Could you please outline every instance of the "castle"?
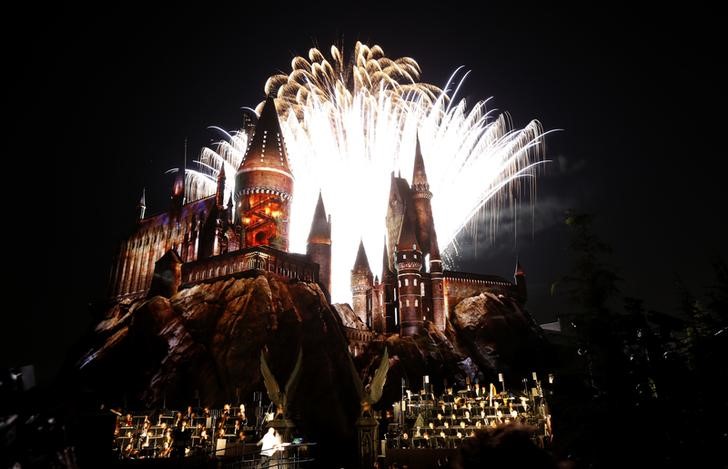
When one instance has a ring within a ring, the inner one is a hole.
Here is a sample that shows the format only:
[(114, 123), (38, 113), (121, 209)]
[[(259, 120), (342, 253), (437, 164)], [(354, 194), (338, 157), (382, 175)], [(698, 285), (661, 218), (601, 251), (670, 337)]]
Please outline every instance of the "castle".
[[(235, 179), (235, 197), (224, 201), (225, 172), (220, 169), (215, 195), (185, 204), (184, 171), (179, 171), (173, 185), (169, 210), (146, 218), (145, 196), (139, 201), (137, 226), (130, 237), (122, 242), (111, 271), (110, 295), (114, 301), (130, 301), (153, 295), (171, 296), (183, 288), (222, 277), (266, 271), (288, 278), (318, 283), (327, 295), (331, 287), (331, 218), (326, 216), (323, 199), (320, 194), (312, 221), (305, 255), (288, 252), (288, 228), (294, 179), (289, 167), (286, 148), (273, 98), (267, 97)], [(488, 291), (524, 304), (527, 297), (525, 273), (518, 263), (513, 283), (501, 277), (445, 270), (439, 250), (430, 200), (433, 195), (430, 191), (424, 162), (418, 140), (411, 185), (403, 178), (392, 173), (386, 223), (387, 235), (383, 249), (383, 268), (381, 276), (373, 276), (364, 247), (361, 242), (351, 274), (352, 304), (349, 310), (358, 320), (359, 327), (344, 327), (353, 354), (375, 335), (398, 333), (404, 336), (420, 334), (428, 321), (441, 330), (445, 329), (448, 315), (460, 300)]]

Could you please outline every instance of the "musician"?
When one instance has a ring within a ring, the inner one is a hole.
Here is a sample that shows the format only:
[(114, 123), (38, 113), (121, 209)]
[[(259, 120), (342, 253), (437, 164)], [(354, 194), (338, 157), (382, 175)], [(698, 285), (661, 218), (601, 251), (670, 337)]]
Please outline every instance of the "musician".
[(261, 446), (261, 461), (257, 468), (265, 468), (270, 467), (270, 461), (278, 450), (282, 447), (282, 441), (281, 436), (273, 427), (269, 427), (267, 432), (256, 445)]
[(189, 442), (191, 438), (191, 433), (187, 426), (187, 422), (184, 418), (173, 433), (173, 443), (172, 456), (179, 458), (184, 457)]
[(244, 404), (240, 404), (239, 409), (239, 410), (236, 415), (236, 419), (238, 423), (239, 422), (240, 426), (244, 426), (247, 425), (247, 419), (245, 411), (245, 407)]
[(165, 458), (170, 457), (173, 445), (172, 432), (172, 428), (167, 428), (169, 429), (164, 430), (164, 435), (162, 445), (162, 449), (157, 457)]

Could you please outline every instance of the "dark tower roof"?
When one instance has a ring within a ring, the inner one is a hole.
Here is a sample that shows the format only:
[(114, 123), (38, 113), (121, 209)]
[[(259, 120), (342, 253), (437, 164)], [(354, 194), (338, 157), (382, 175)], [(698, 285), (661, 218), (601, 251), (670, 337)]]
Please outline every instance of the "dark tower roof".
[(425, 169), (424, 161), (422, 155), (419, 137), (417, 137), (416, 146), (416, 151), (413, 170), (412, 185), (412, 191), (429, 191), (429, 186)]
[(354, 266), (352, 270), (358, 272), (365, 272), (371, 275), (371, 270), (365, 250), (362, 239), (360, 242), (356, 259)]
[(420, 250), (416, 237), (414, 223), (409, 217), (405, 216), (403, 221), (402, 228), (400, 233), (398, 245), (397, 244), (398, 251), (405, 251)]
[(390, 267), (390, 262), (388, 254), (386, 235), (384, 241), (382, 265), (383, 265), (382, 270), (382, 282), (389, 275), (391, 275), (392, 271)]
[(319, 244), (331, 244), (331, 227), (327, 218), (322, 196), (321, 192), (319, 192), (319, 197), (312, 220), (310, 232), (308, 238), (308, 243)]
[(238, 172), (246, 172), (261, 169), (265, 169), (275, 172), (281, 172), (292, 177), (290, 170), (285, 146), (273, 97), (269, 96), (266, 100), (257, 123), (251, 140)]

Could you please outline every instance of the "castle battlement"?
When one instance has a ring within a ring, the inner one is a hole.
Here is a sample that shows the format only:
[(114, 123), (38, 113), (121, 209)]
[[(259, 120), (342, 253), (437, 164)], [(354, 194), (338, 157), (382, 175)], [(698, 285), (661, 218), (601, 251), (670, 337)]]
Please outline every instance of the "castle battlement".
[(311, 261), (306, 255), (286, 252), (266, 246), (256, 246), (188, 263), (182, 264), (182, 277), (181, 281), (183, 286), (188, 286), (242, 272), (254, 270), (272, 272), (282, 277), (307, 282), (319, 282), (319, 265)]

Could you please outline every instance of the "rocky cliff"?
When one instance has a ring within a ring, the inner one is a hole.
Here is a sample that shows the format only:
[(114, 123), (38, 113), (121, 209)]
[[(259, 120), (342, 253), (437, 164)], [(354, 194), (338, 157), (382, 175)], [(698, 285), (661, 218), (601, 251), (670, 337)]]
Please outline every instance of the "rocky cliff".
[[(347, 347), (336, 316), (316, 284), (285, 280), (273, 274), (260, 273), (241, 278), (230, 278), (197, 285), (181, 291), (169, 299), (156, 297), (126, 305), (115, 305), (96, 327), (95, 341), (78, 364), (83, 381), (103, 395), (119, 399), (123, 394), (151, 406), (159, 406), (165, 398), (167, 407), (180, 407), (195, 402), (198, 395), (203, 404), (220, 406), (227, 402), (234, 403), (236, 394), (249, 403), (254, 391), (264, 391), (260, 369), (260, 351), (267, 348), (270, 366), (282, 388), (293, 367), (300, 346), (304, 350), (301, 380), (291, 410), (299, 429), (309, 437), (325, 446), (339, 448), (351, 446), (355, 438), (354, 422), (360, 408), (352, 382)], [(350, 453), (356, 454), (352, 445)]]
[(422, 388), (422, 376), (427, 375), (437, 391), (442, 391), (444, 381), (456, 387), (464, 387), (468, 377), (473, 382), (477, 379), (480, 383), (497, 382), (498, 372), (504, 372), (509, 388), (521, 389), (520, 379), (531, 376), (531, 371), (541, 369), (547, 364), (549, 349), (540, 329), (533, 321), (531, 317), (516, 301), (489, 293), (482, 294), (463, 300), (455, 306), (448, 319), (446, 331), (441, 332), (427, 322), (427, 333), (417, 337), (402, 337), (395, 335), (373, 342), (365, 352), (354, 360), (364, 376), (371, 375), (378, 364), (384, 347), (388, 347), (392, 363), (380, 408), (399, 399), (401, 394), (401, 378), (414, 390)]
[[(81, 381), (101, 395), (119, 403), (126, 396), (131, 406), (142, 404), (159, 407), (165, 400), (168, 408), (179, 408), (195, 402), (198, 396), (203, 405), (219, 406), (236, 401), (236, 396), (249, 403), (254, 391), (264, 391), (259, 362), (261, 349), (267, 349), (271, 369), (283, 387), (292, 369), (300, 346), (303, 351), (302, 377), (291, 410), (293, 419), (306, 436), (321, 443), (321, 450), (350, 457), (355, 455), (355, 421), (360, 406), (352, 381), (347, 344), (339, 326), (360, 327), (347, 305), (332, 307), (316, 284), (287, 280), (270, 273), (249, 273), (241, 277), (222, 279), (183, 289), (169, 299), (160, 296), (112, 307), (96, 327), (93, 342), (78, 364)], [(512, 387), (539, 366), (544, 354), (544, 343), (539, 329), (515, 301), (487, 293), (461, 301), (451, 313), (444, 333), (427, 323), (427, 333), (418, 337), (380, 336), (355, 361), (365, 382), (376, 367), (385, 345), (389, 348), (391, 366), (380, 408), (400, 399), (402, 377), (414, 391), (421, 387), (423, 374), (440, 390), (443, 382), (463, 386), (466, 378), (496, 382), (497, 372), (505, 372)], [(346, 461), (337, 455), (335, 461)]]

